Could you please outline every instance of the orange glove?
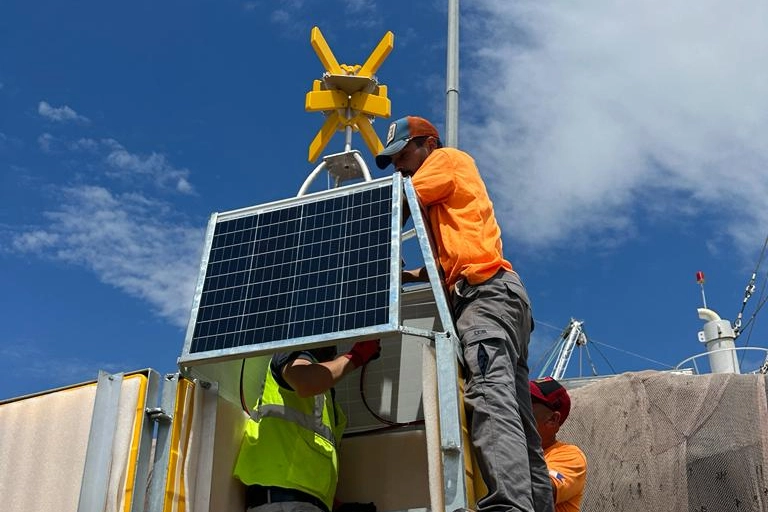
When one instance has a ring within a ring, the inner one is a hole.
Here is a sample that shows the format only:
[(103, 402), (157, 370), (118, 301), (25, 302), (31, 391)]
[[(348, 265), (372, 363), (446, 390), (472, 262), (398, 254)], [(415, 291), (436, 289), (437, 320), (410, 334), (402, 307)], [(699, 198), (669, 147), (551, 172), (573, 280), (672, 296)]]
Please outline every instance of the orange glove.
[(379, 340), (368, 340), (355, 343), (350, 351), (343, 356), (351, 360), (356, 367), (362, 366), (372, 360), (377, 359), (380, 355), (381, 349)]

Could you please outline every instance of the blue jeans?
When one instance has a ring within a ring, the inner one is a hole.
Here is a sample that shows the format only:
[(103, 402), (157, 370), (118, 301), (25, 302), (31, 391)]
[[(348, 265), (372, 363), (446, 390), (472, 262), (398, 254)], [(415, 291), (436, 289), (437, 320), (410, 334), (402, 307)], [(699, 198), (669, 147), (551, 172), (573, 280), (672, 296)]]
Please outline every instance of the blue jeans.
[(552, 489), (533, 415), (529, 388), (528, 347), (532, 325), (530, 303), (524, 286), (516, 273), (502, 270), (493, 277), (480, 285), (471, 285), (465, 281), (457, 282), (452, 295), (452, 305), (465, 360), (466, 389), (464, 399), (474, 451), (482, 477), (490, 492), (477, 502), (479, 512), (506, 512), (510, 511), (549, 512), (554, 510)]

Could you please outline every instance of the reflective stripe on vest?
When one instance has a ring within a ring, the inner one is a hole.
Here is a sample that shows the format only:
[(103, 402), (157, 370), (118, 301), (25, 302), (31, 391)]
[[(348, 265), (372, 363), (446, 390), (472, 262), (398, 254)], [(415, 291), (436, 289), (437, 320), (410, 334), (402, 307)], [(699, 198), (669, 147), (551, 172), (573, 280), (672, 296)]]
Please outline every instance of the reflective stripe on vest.
[(335, 449), (336, 445), (335, 437), (332, 430), (323, 423), (324, 395), (315, 395), (314, 415), (312, 416), (303, 413), (292, 408), (274, 404), (263, 405), (259, 405), (251, 414), (252, 419), (257, 422), (266, 417), (279, 418), (293, 423), (305, 429), (313, 432), (326, 439)]

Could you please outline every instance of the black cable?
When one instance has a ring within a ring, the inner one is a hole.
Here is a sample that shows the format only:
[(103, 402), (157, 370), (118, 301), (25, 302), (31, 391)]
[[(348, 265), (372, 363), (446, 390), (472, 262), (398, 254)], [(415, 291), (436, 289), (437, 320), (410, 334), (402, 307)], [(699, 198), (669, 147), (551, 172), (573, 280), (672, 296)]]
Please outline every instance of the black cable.
[(249, 410), (245, 399), (244, 386), (244, 371), (246, 359), (242, 359), (239, 382), (239, 387), (241, 406), (243, 410), (247, 413), (250, 418), (251, 414)]
[(743, 325), (742, 330), (751, 324), (752, 324), (755, 319), (757, 314), (764, 305), (765, 305), (766, 301), (768, 301), (768, 297), (764, 297), (760, 303), (758, 305), (755, 311), (751, 316), (749, 320)]
[[(416, 420), (408, 422), (397, 422), (384, 418), (372, 410), (366, 398), (364, 390), (365, 378), (368, 362), (360, 369), (359, 390), (362, 401), (365, 407), (374, 418), (381, 423), (387, 425), (387, 427), (375, 429), (367, 432), (366, 433), (377, 431), (386, 430), (424, 424), (424, 420)], [(361, 435), (361, 433), (357, 433), (356, 435)]]
[(766, 249), (768, 246), (768, 237), (767, 235), (762, 248), (755, 268), (745, 288), (745, 293), (740, 310), (734, 323), (736, 336), (737, 338), (743, 329), (741, 323), (747, 302), (754, 292), (754, 283), (761, 264), (764, 258)]
[(756, 315), (759, 310), (765, 303), (766, 299), (765, 297), (766, 283), (768, 283), (768, 278), (763, 280), (759, 298), (758, 306), (755, 311), (751, 316), (747, 324), (752, 324), (749, 333), (747, 337), (747, 340), (744, 345), (748, 347), (754, 325), (753, 320), (754, 322)]
[(598, 353), (602, 356), (606, 363), (614, 374), (616, 374), (616, 371), (611, 364), (607, 358), (602, 352), (596, 344), (595, 343), (595, 348)]
[[(394, 422), (382, 417), (373, 411), (366, 398), (364, 390), (365, 376), (368, 362), (360, 369), (359, 390), (362, 401), (368, 412), (378, 421), (386, 425), (385, 427), (381, 427), (359, 432), (344, 434), (344, 437), (353, 437), (371, 433), (384, 431), (424, 424), (424, 420), (416, 420), (408, 422)], [(246, 402), (244, 387), (244, 371), (246, 359), (243, 359), (240, 370), (239, 389), (240, 400), (242, 409), (250, 416), (252, 416)]]

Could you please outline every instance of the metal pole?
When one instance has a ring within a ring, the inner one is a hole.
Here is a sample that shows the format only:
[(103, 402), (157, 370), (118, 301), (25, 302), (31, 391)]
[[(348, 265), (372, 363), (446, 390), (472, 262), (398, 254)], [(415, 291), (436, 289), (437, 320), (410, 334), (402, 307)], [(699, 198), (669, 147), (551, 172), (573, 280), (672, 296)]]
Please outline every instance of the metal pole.
[(447, 47), (446, 92), (446, 110), (445, 145), (451, 147), (458, 147), (458, 120), (459, 108), (458, 104), (459, 96), (459, 78), (458, 74), (459, 68), (459, 0), (448, 0), (448, 24)]

